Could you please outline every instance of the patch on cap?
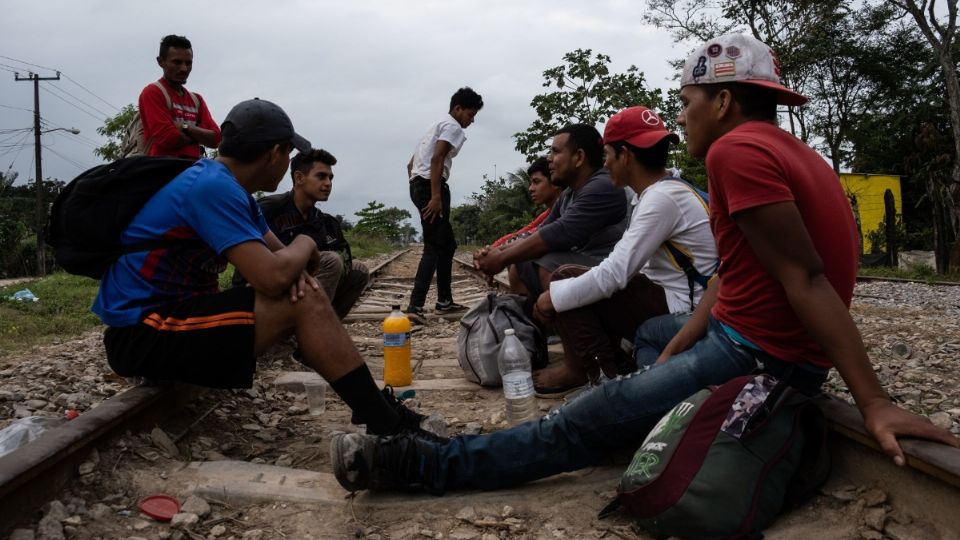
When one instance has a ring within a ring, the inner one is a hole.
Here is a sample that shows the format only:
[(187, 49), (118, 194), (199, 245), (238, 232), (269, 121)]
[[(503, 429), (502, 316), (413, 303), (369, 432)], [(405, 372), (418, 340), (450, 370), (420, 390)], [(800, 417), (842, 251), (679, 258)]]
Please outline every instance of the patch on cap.
[(725, 77), (732, 77), (736, 76), (736, 67), (735, 62), (722, 62), (714, 64), (714, 76), (718, 78)]
[(706, 65), (707, 60), (705, 56), (700, 56), (696, 65), (693, 69), (692, 74), (693, 78), (697, 79), (704, 76), (707, 70)]
[(736, 82), (764, 87), (776, 92), (778, 104), (797, 106), (806, 103), (807, 99), (802, 95), (783, 86), (780, 79), (781, 74), (780, 63), (774, 51), (767, 45), (751, 36), (742, 34), (729, 34), (713, 39), (694, 50), (686, 60), (681, 80), (681, 86)]

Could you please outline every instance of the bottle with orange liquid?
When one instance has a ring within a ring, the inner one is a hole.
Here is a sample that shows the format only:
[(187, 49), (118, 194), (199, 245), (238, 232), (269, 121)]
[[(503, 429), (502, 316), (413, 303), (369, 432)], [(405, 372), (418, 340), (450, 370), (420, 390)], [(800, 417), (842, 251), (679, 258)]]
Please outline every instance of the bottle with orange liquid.
[(409, 386), (412, 382), (410, 333), (412, 325), (409, 319), (400, 309), (400, 305), (393, 305), (391, 314), (383, 321), (383, 330), (384, 372), (383, 379), (385, 383), (395, 387)]

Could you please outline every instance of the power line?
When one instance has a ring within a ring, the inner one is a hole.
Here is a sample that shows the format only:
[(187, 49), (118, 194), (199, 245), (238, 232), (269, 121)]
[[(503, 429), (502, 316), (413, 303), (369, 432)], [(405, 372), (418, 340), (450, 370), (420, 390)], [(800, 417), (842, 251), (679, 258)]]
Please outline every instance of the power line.
[(31, 66), (51, 71), (58, 71), (56, 69), (38, 65), (14, 58), (6, 56), (0, 55), (0, 58), (2, 58)]
[(65, 161), (77, 167), (82, 170), (90, 169), (90, 166), (81, 164), (73, 159), (63, 155), (58, 152), (48, 145), (42, 145), (43, 148), (47, 150), (56, 155)]
[(81, 108), (75, 104), (52, 92), (51, 92), (45, 88), (41, 88), (52, 96), (57, 98), (80, 111), (90, 116), (101, 123), (105, 120), (96, 116), (86, 110)]
[(4, 143), (13, 139), (20, 135), (19, 133), (15, 134), (14, 134), (7, 138), (2, 140), (0, 140), (0, 143)]
[(107, 113), (93, 106), (74, 95), (59, 86), (51, 83), (48, 86), (55, 88), (71, 97), (80, 103), (93, 110), (105, 116), (105, 117), (109, 117), (111, 113)]
[(82, 85), (67, 75), (63, 74), (66, 79), (72, 82), (91, 95), (112, 108), (118, 111), (122, 110), (121, 109), (105, 100)]
[(30, 109), (19, 107), (4, 105), (0, 104), (0, 107), (5, 108), (24, 111), (33, 113), (31, 112), (34, 112)]
[(29, 135), (29, 133), (22, 135), (18, 146), (12, 147), (8, 150), (4, 152), (0, 153), (0, 157), (10, 153), (15, 149), (17, 150), (17, 154), (12, 158), (11, 162), (11, 166), (16, 161), (19, 156), (20, 151), (26, 146), (29, 146), (24, 142)]
[(74, 133), (64, 126), (51, 122), (41, 118), (41, 124), (48, 127), (64, 129), (65, 133), (80, 140), (87, 142), (95, 148), (101, 143), (99, 142), (83, 136), (77, 133)]
[[(14, 58), (6, 56), (0, 55), (0, 58), (2, 58), (27, 65), (60, 73), (63, 77), (72, 82), (91, 95), (112, 108), (119, 111), (120, 109), (114, 105), (108, 102), (75, 80), (65, 73), (63, 73), (56, 69), (38, 65)], [(16, 66), (8, 66), (12, 68)]]
[[(73, 104), (76, 108), (80, 108), (82, 104), (85, 111), (92, 115), (89, 111), (91, 109), (99, 114), (104, 115), (102, 118), (109, 117), (109, 114), (98, 110), (79, 100), (75, 101), (76, 99), (65, 92), (61, 89), (47, 84), (43, 89), (51, 95), (54, 95), (65, 101), (68, 101)], [(64, 96), (63, 94), (67, 94), (70, 98)]]

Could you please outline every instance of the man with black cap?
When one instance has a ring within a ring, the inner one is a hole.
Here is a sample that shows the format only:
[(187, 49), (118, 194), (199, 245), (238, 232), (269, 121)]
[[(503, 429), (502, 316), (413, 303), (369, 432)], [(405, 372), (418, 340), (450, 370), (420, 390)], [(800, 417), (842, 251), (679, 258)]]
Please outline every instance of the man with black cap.
[(460, 437), (441, 444), (409, 434), (380, 438), (356, 434), (336, 434), (331, 443), (331, 459), (338, 482), (349, 490), (417, 487), (436, 493), (455, 488), (495, 489), (597, 464), (615, 450), (636, 449), (666, 412), (707, 385), (719, 385), (759, 369), (789, 384), (798, 392), (817, 395), (830, 367), (835, 367), (853, 395), (866, 426), (886, 454), (900, 467), (907, 463), (897, 437), (916, 437), (960, 447), (960, 440), (929, 421), (894, 405), (879, 383), (847, 307), (852, 297), (857, 265), (857, 240), (850, 209), (835, 173), (811, 148), (776, 125), (777, 105), (801, 105), (806, 98), (782, 86), (774, 51), (753, 37), (738, 34), (718, 37), (703, 44), (686, 60), (681, 85), (682, 107), (678, 122), (685, 130), (690, 153), (706, 157), (711, 199), (710, 218), (722, 264), (692, 316), (665, 315), (646, 321), (638, 332), (637, 361), (650, 369), (601, 384), (540, 419), (488, 435)]
[[(326, 295), (310, 273), (319, 253), (314, 239), (300, 234), (286, 247), (269, 229), (251, 193), (276, 190), (289, 165), (289, 154), (294, 148), (304, 153), (311, 151), (310, 143), (295, 132), (288, 116), (280, 107), (266, 100), (252, 99), (236, 105), (224, 120), (218, 158), (199, 160), (152, 196), (120, 237), (125, 245), (160, 240), (168, 241), (163, 247), (122, 255), (103, 276), (93, 310), (108, 327), (104, 337), (108, 361), (117, 374), (221, 388), (250, 388), (254, 379), (256, 355), (293, 332), (303, 352), (303, 362), (325, 378), (373, 434), (392, 434), (404, 429), (418, 430), (420, 417), (378, 390), (370, 373), (341, 324)], [(252, 286), (218, 292), (218, 275), (230, 261), (247, 279)]]

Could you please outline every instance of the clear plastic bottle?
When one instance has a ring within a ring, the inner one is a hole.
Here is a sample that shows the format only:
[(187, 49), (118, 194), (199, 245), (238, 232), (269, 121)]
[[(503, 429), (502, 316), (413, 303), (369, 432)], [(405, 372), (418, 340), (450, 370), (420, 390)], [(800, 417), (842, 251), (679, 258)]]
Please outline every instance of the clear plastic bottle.
[(531, 365), (529, 355), (512, 328), (504, 331), (504, 339), (498, 354), (498, 365), (503, 384), (503, 388), (506, 405), (505, 411), (508, 422), (515, 425), (537, 417), (539, 412), (535, 396), (531, 372)]
[(400, 309), (400, 305), (393, 305), (391, 314), (384, 320), (383, 325), (384, 382), (395, 387), (409, 386), (412, 382), (410, 333), (412, 328), (410, 320)]

